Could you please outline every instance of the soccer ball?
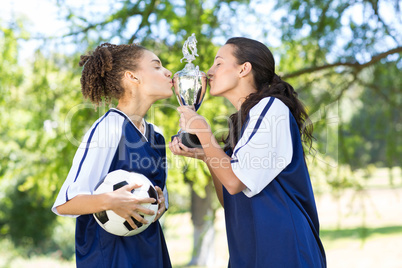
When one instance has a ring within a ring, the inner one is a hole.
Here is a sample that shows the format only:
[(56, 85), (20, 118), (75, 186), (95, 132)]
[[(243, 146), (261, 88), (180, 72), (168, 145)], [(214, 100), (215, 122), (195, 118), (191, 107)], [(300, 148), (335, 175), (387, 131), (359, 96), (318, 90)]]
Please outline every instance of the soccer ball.
[[(99, 182), (95, 189), (94, 194), (100, 194), (116, 190), (128, 184), (132, 184), (134, 183), (143, 185), (139, 188), (133, 189), (132, 192), (135, 197), (141, 198), (145, 198), (149, 197), (158, 199), (157, 191), (155, 189), (153, 185), (148, 178), (141, 174), (133, 172), (129, 172), (124, 170), (117, 170), (107, 174), (103, 180)], [(134, 230), (126, 220), (110, 210), (103, 211), (93, 214), (95, 219), (102, 228), (108, 232), (120, 236), (130, 236), (138, 234), (145, 230), (153, 221), (155, 219), (158, 208), (158, 204), (156, 200), (155, 203), (146, 203), (141, 205), (154, 211), (154, 215), (139, 214), (148, 221), (148, 224), (142, 224), (132, 217), (132, 219), (138, 228)]]

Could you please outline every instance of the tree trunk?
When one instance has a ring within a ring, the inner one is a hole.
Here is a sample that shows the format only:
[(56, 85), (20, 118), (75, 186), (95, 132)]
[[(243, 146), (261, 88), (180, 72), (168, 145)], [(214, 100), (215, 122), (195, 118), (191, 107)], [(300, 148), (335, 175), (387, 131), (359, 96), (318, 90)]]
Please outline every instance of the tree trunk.
[(193, 249), (192, 258), (189, 265), (198, 266), (212, 266), (215, 261), (215, 244), (214, 246), (215, 234), (214, 224), (215, 216), (215, 212), (212, 205), (212, 197), (214, 193), (213, 185), (209, 184), (205, 187), (206, 197), (202, 198), (191, 188), (191, 212), (194, 229), (193, 238)]

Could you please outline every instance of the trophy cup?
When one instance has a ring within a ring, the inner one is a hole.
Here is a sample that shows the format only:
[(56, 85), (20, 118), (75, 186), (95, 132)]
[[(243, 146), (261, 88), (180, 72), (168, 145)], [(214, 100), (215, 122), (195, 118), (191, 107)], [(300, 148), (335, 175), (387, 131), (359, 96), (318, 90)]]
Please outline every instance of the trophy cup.
[[(199, 66), (195, 66), (192, 62), (195, 58), (195, 56), (199, 56), (197, 53), (196, 42), (197, 42), (194, 32), (184, 43), (182, 50), (184, 56), (181, 60), (185, 59), (187, 63), (184, 68), (184, 69), (174, 74), (173, 80), (174, 82), (174, 90), (177, 97), (178, 101), (181, 106), (186, 106), (195, 111), (198, 110), (202, 102), (206, 91), (207, 83), (207, 77), (205, 73), (199, 70)], [(202, 147), (197, 136), (181, 130), (180, 129), (177, 135), (172, 136), (172, 141), (174, 137), (179, 137), (182, 143), (189, 148), (200, 148)], [(191, 55), (189, 52), (190, 49)]]

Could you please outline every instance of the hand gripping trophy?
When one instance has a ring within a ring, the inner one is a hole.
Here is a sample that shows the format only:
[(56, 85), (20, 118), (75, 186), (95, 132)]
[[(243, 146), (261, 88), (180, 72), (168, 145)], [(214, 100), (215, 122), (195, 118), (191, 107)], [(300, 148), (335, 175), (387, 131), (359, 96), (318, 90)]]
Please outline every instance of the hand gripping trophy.
[[(180, 60), (186, 59), (187, 63), (182, 71), (176, 72), (173, 78), (174, 84), (174, 88), (178, 101), (181, 106), (186, 106), (196, 111), (198, 110), (203, 100), (206, 91), (207, 83), (207, 77), (205, 73), (199, 70), (199, 66), (195, 66), (192, 62), (195, 58), (195, 56), (199, 56), (197, 53), (196, 42), (197, 42), (194, 32), (185, 42), (182, 49), (184, 57)], [(179, 130), (178, 134), (173, 136), (172, 141), (174, 137), (179, 137), (182, 143), (186, 146), (190, 148), (202, 147), (197, 136), (181, 130)], [(191, 55), (189, 52), (190, 49)]]

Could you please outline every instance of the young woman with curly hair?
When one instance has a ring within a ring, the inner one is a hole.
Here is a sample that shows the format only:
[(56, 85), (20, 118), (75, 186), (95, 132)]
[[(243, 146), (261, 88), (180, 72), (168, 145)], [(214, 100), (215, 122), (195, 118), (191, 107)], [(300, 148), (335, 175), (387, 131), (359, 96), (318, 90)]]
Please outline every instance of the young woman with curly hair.
[(275, 62), (270, 50), (263, 44), (257, 41), (245, 38), (231, 38), (218, 51), (213, 64), (208, 73), (210, 80), (210, 93), (214, 96), (222, 96), (229, 100), (238, 111), (231, 116), (229, 122), (229, 134), (225, 141), (225, 147), (223, 151), (214, 137), (209, 125), (204, 118), (186, 107), (179, 107), (181, 129), (197, 135), (202, 145), (202, 149), (185, 147), (176, 137), (169, 145), (170, 149), (174, 154), (197, 158), (205, 161), (211, 173), (219, 201), (224, 207), (229, 253), (229, 268), (243, 268), (326, 267), (325, 253), (319, 237), (319, 222), (310, 178), (304, 157), (303, 142), (311, 149), (312, 126), (308, 119), (305, 109), (291, 85), (283, 81), (275, 73)]
[[(155, 54), (141, 46), (133, 44), (127, 45), (114, 45), (106, 43), (97, 47), (93, 52), (81, 56), (80, 64), (83, 68), (81, 80), (82, 94), (97, 106), (104, 102), (109, 103), (113, 99), (118, 99), (117, 108), (112, 108), (96, 121), (85, 135), (82, 142), (75, 155), (72, 166), (51, 211), (59, 215), (76, 217), (76, 267), (140, 267), (156, 267), (162, 268), (171, 267), (168, 251), (158, 219), (168, 207), (167, 199), (166, 180), (167, 173), (165, 141), (163, 135), (157, 127), (145, 121), (144, 117), (151, 106), (156, 100), (168, 98), (172, 95), (172, 73), (163, 67), (161, 62)], [(108, 173), (119, 169), (141, 173), (151, 180), (158, 192), (158, 200), (151, 198), (135, 199), (131, 193), (138, 185), (126, 185), (113, 192), (93, 195), (96, 186)], [(110, 209), (127, 220), (134, 230), (138, 225), (148, 223), (139, 213), (152, 215), (154, 212), (141, 206), (142, 203), (152, 203), (156, 201), (160, 204), (155, 220), (146, 230), (134, 236), (117, 236), (104, 231), (91, 214)], [(149, 161), (155, 165), (142, 165), (139, 159)]]

